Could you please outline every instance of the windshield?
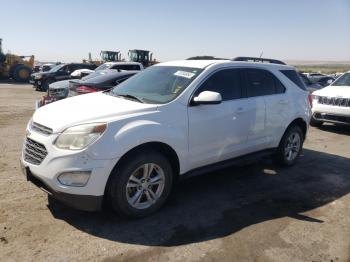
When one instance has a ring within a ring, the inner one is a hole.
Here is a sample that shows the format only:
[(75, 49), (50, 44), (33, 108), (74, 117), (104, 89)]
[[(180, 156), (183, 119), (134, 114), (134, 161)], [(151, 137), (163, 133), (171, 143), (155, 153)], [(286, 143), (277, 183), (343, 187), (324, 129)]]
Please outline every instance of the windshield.
[(333, 82), (332, 86), (350, 86), (350, 71), (349, 73), (345, 73), (341, 76), (335, 81)]
[(65, 66), (65, 64), (62, 64), (58, 65), (52, 68), (49, 72), (56, 72), (64, 66)]
[(113, 88), (111, 92), (113, 95), (134, 96), (146, 103), (150, 103), (161, 104), (169, 102), (174, 99), (204, 70), (197, 68), (171, 66), (153, 66), (138, 74), (137, 74), (124, 82)]
[(113, 65), (111, 64), (105, 64), (107, 63), (103, 64), (99, 66), (95, 69), (95, 71), (104, 70), (109, 68)]

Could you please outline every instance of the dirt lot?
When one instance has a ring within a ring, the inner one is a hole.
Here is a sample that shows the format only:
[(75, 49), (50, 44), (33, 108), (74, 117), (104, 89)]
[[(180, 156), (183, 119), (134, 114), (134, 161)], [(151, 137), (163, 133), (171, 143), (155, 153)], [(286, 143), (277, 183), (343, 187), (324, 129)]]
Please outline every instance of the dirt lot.
[(48, 204), (47, 195), (26, 181), (19, 170), (19, 157), (26, 124), (33, 112), (34, 100), (43, 94), (36, 92), (28, 85), (0, 84), (0, 261), (70, 261), (74, 260), (115, 261), (320, 261), (350, 261), (350, 129), (328, 125), (320, 129), (311, 129), (301, 158), (297, 165), (288, 169), (281, 169), (268, 159), (262, 159), (252, 165), (235, 167), (199, 177), (189, 179), (181, 183), (165, 207), (159, 212), (145, 219), (130, 221), (121, 220), (108, 212), (94, 213), (86, 213), (73, 210), (54, 202)]

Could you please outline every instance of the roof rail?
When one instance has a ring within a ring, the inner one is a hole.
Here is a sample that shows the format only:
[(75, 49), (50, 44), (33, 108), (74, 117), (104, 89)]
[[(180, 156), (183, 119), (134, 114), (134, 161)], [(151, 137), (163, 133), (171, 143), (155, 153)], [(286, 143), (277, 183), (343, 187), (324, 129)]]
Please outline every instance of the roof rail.
[(228, 60), (230, 59), (223, 58), (219, 58), (212, 56), (194, 56), (196, 57), (192, 57), (185, 59), (188, 60)]
[(270, 63), (277, 64), (286, 65), (285, 63), (279, 60), (273, 59), (264, 58), (252, 57), (237, 57), (230, 60), (235, 61), (240, 61), (253, 62)]

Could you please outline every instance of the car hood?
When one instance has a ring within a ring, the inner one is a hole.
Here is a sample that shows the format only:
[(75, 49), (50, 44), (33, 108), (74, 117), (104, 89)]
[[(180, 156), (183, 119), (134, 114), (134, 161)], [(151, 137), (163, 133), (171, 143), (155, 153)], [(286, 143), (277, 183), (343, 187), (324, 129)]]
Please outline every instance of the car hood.
[(46, 105), (36, 110), (33, 116), (33, 122), (43, 125), (52, 129), (54, 133), (60, 132), (67, 128), (78, 124), (109, 121), (113, 121), (124, 118), (127, 116), (133, 116), (139, 114), (145, 114), (153, 112), (157, 110), (157, 105), (140, 103), (135, 101), (125, 99), (112, 96), (102, 92), (98, 92), (65, 99)]
[(322, 96), (335, 97), (350, 98), (350, 86), (328, 86), (326, 87), (321, 89), (314, 92), (312, 93), (315, 95)]

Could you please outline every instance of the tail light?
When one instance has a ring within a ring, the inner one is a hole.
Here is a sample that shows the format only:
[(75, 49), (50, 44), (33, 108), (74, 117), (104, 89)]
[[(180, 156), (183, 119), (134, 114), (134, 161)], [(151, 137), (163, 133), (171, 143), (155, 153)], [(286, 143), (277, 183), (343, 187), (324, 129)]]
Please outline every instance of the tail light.
[(76, 88), (76, 92), (80, 93), (81, 94), (85, 94), (99, 91), (95, 89), (87, 86), (80, 86)]
[(313, 98), (311, 93), (308, 94), (308, 100), (311, 108), (313, 105)]

